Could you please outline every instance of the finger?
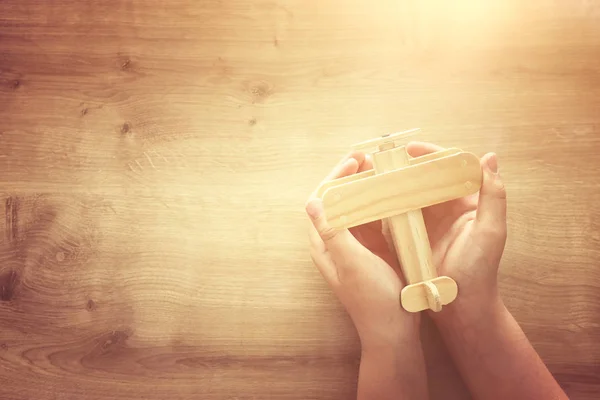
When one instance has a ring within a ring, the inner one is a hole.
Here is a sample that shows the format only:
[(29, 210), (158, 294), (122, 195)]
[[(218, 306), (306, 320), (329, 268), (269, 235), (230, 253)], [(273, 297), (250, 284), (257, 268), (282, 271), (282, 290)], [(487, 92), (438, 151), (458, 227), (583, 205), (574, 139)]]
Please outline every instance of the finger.
[(355, 159), (357, 162), (360, 170), (361, 165), (369, 158), (369, 155), (363, 152), (357, 151), (353, 151), (350, 153), (350, 157)]
[(480, 190), (478, 206), (476, 216), (476, 226), (482, 230), (496, 232), (501, 235), (506, 235), (506, 193), (504, 185), (498, 173), (498, 163), (496, 154), (492, 153), (487, 153), (481, 160), (481, 164), (483, 172), (483, 182)]
[(325, 183), (332, 180), (353, 174), (357, 172), (359, 167), (357, 160), (353, 158), (349, 158), (342, 161), (334, 167), (309, 196), (309, 200), (316, 197), (320, 187)]
[[(330, 172), (323, 181), (324, 182), (356, 173), (366, 158), (365, 154), (361, 152), (351, 152), (344, 157)], [(331, 261), (324, 243), (323, 242), (313, 224), (311, 224), (309, 231), (309, 238), (311, 246), (311, 255), (316, 264), (326, 264)], [(310, 195), (309, 200), (315, 198), (316, 191)]]
[(370, 154), (366, 154), (364, 160), (359, 166), (358, 173), (373, 169), (373, 163), (372, 158)]
[[(310, 255), (317, 268), (325, 280), (331, 284), (335, 284), (338, 281), (336, 267), (333, 261), (330, 253), (314, 223), (311, 223), (309, 228), (308, 235), (310, 243)], [(322, 182), (326, 182), (330, 180), (339, 178), (356, 173), (359, 167), (359, 161), (364, 163), (364, 154), (360, 153), (350, 153), (343, 158), (329, 173)], [(309, 203), (316, 198), (317, 188), (311, 195), (309, 199)]]
[(332, 180), (349, 175), (354, 173), (358, 170), (359, 166), (357, 160), (353, 158), (349, 158), (334, 167), (328, 174), (324, 179), (323, 182), (326, 182)]
[(326, 182), (350, 175), (354, 174), (358, 172), (361, 166), (365, 161), (367, 157), (365, 153), (356, 151), (353, 151), (341, 159), (339, 163), (335, 166), (333, 168), (321, 182), (314, 191), (310, 194), (309, 199), (315, 198), (320, 187)]
[(330, 284), (335, 284), (337, 281), (337, 275), (335, 266), (327, 249), (320, 237), (313, 224), (311, 222), (309, 229), (310, 253), (313, 262), (326, 281)]
[(330, 255), (333, 262), (339, 265), (348, 265), (360, 253), (362, 246), (354, 236), (346, 229), (335, 229), (330, 226), (326, 219), (322, 201), (316, 198), (310, 200), (306, 206), (306, 211), (314, 227), (320, 238)]
[(440, 146), (427, 142), (423, 142), (413, 141), (406, 144), (406, 150), (411, 157), (417, 157), (432, 153), (439, 151), (444, 150), (444, 148)]
[(363, 152), (353, 151), (345, 156), (330, 172), (323, 181), (324, 182), (335, 179), (352, 174), (357, 172), (360, 166), (364, 161), (366, 156)]

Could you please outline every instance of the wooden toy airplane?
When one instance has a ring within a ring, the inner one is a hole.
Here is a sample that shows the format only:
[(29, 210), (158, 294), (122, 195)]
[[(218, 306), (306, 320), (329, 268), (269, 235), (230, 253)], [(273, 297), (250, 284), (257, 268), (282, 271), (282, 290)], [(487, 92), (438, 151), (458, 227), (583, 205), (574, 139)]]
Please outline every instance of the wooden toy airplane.
[(333, 229), (344, 229), (381, 219), (386, 219), (402, 269), (403, 274), (408, 284), (401, 292), (400, 300), (404, 309), (410, 312), (417, 312), (429, 309), (438, 312), (457, 297), (458, 289), (456, 282), (450, 277), (438, 275), (432, 261), (432, 253), (421, 209), (433, 205), (479, 192), (482, 182), (482, 172), (479, 159), (474, 155), (456, 148), (447, 149), (415, 158), (409, 157), (404, 145), (398, 145), (401, 140), (413, 135), (418, 129), (387, 135), (354, 145), (354, 149), (366, 152), (372, 151), (374, 169), (323, 183), (316, 194), (322, 199), (327, 220)]

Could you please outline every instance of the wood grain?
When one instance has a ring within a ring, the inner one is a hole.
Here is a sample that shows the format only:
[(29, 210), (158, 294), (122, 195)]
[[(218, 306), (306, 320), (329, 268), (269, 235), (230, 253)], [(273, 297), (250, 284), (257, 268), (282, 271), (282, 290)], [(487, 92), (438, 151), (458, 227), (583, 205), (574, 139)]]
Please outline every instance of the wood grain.
[[(509, 238), (501, 270), (501, 289), (509, 307), (554, 375), (573, 399), (596, 399), (600, 394), (600, 268), (600, 11), (598, 3), (580, 0), (494, 0), (485, 2), (428, 0), (272, 1), (79, 1), (3, 0), (0, 4), (0, 205), (5, 217), (0, 220), (0, 397), (7, 400), (44, 399), (344, 399), (354, 397), (360, 349), (352, 324), (311, 263), (307, 247), (304, 201), (350, 145), (382, 134), (421, 126), (423, 139), (475, 153), (497, 152), (509, 199)], [(464, 389), (432, 325), (426, 319), (423, 328), (433, 398), (465, 398)]]

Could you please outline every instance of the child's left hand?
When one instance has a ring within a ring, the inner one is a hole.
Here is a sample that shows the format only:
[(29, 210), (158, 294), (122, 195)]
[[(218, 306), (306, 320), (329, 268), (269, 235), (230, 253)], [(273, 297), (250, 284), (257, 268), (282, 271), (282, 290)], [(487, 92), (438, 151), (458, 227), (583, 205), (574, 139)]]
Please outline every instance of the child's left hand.
[[(348, 230), (335, 230), (330, 227), (326, 219), (321, 201), (313, 195), (306, 204), (306, 211), (312, 223), (310, 230), (311, 257), (321, 273), (349, 314), (358, 332), (364, 349), (394, 346), (409, 340), (418, 340), (419, 332), (419, 314), (410, 314), (403, 309), (400, 302), (400, 292), (404, 285), (400, 277), (400, 268), (393, 247), (383, 234), (382, 225), (379, 221), (355, 227)], [(349, 155), (338, 164), (325, 179), (324, 182), (372, 168), (372, 163), (364, 154), (355, 152)]]

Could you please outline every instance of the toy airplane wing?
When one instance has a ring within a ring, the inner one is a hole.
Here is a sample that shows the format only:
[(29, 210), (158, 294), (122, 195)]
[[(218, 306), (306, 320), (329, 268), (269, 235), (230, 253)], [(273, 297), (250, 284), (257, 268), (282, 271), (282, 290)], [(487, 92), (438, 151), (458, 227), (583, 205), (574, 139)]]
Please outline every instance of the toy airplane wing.
[(453, 148), (410, 159), (408, 166), (378, 174), (371, 170), (324, 183), (317, 191), (317, 195), (322, 199), (327, 220), (334, 229), (348, 228), (459, 198), (474, 194), (480, 189), (482, 181), (482, 172), (478, 156)]

